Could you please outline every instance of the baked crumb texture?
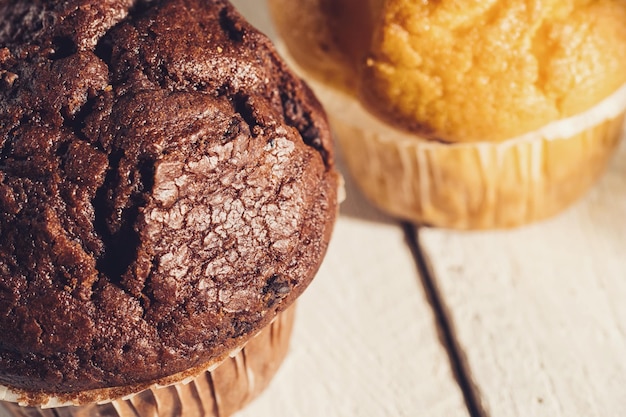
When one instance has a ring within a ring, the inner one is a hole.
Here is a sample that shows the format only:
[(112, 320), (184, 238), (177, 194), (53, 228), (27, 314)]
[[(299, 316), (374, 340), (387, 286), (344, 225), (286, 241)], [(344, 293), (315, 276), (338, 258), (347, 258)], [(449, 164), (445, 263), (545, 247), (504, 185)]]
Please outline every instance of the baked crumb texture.
[(336, 211), (337, 176), (334, 170), (330, 135), (323, 111), (307, 87), (288, 72), (266, 37), (253, 29), (225, 0), (122, 1), (58, 1), (26, 0), (0, 4), (0, 384), (20, 392), (25, 403), (42, 404), (52, 395), (70, 400), (86, 391), (148, 383), (211, 362), (244, 343), (292, 303), (312, 279), (326, 250)]
[(480, 0), (460, 1), (367, 0), (270, 0), (275, 20), (292, 55), (303, 68), (327, 82), (358, 95), (368, 110), (399, 128), (415, 133), (428, 140), (448, 143), (471, 142), (500, 142), (540, 128), (548, 123), (586, 111), (626, 83), (626, 2), (619, 0)]

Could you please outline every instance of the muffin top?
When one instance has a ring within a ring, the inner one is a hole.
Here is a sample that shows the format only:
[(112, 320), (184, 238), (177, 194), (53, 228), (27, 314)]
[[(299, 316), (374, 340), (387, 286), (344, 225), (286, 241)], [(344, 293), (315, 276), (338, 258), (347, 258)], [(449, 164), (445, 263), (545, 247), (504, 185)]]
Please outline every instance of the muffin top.
[[(358, 95), (369, 110), (398, 127), (418, 134), (427, 139), (445, 142), (501, 141), (533, 131), (551, 122), (577, 114), (589, 109), (626, 83), (626, 3), (622, 0), (485, 0), (457, 1), (369, 0), (365, 3), (354, 0), (304, 0), (296, 2), (270, 0), (282, 5), (275, 14), (280, 26), (305, 14), (304, 24), (285, 31), (285, 40), (297, 61), (310, 71)], [(309, 59), (303, 51), (313, 51)]]
[(17, 392), (30, 404), (45, 403), (50, 396), (85, 402), (104, 398), (98, 390), (147, 384), (213, 362), (245, 342), (294, 301), (312, 279), (326, 250), (336, 212), (337, 175), (334, 170), (330, 136), (325, 116), (309, 89), (286, 69), (267, 38), (245, 22), (226, 0), (99, 1), (75, 0), (65, 1), (27, 0), (0, 3), (0, 383)]

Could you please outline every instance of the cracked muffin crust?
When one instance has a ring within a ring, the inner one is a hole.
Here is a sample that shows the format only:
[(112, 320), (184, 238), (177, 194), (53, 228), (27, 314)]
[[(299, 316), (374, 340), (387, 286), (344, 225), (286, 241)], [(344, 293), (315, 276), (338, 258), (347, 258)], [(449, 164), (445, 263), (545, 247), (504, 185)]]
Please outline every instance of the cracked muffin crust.
[(86, 391), (145, 384), (207, 364), (242, 344), (291, 304), (312, 279), (325, 253), (336, 213), (337, 174), (334, 169), (330, 135), (323, 111), (309, 89), (285, 68), (267, 38), (248, 25), (226, 0), (102, 1), (33, 1), (0, 2), (0, 313), (0, 384), (19, 391), (31, 404), (50, 394), (70, 398)]

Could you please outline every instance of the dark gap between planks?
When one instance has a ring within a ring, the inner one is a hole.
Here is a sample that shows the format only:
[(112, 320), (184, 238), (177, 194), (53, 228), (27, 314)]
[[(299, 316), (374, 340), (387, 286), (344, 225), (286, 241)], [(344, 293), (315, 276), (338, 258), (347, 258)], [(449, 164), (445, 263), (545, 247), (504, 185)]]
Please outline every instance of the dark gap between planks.
[(418, 227), (409, 223), (401, 223), (406, 242), (410, 249), (418, 270), (420, 280), (432, 309), (433, 309), (440, 339), (447, 353), (454, 376), (463, 394), (466, 406), (471, 417), (490, 417), (480, 403), (478, 391), (472, 381), (468, 364), (465, 360), (465, 356), (455, 336), (448, 312), (431, 270), (419, 242), (419, 234)]

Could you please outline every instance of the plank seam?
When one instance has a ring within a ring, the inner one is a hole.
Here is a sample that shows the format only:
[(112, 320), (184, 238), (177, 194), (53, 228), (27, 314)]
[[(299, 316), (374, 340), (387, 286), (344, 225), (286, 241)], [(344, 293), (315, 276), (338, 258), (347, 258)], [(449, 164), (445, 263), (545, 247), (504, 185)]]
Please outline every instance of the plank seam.
[(439, 339), (447, 353), (450, 364), (454, 377), (462, 392), (466, 406), (471, 417), (490, 417), (481, 404), (479, 390), (472, 377), (469, 365), (465, 355), (455, 335), (455, 330), (446, 305), (426, 256), (419, 242), (419, 228), (411, 223), (403, 222), (401, 226), (405, 236), (405, 240), (412, 254), (419, 274), (419, 279), (422, 285), (429, 303), (434, 313)]

